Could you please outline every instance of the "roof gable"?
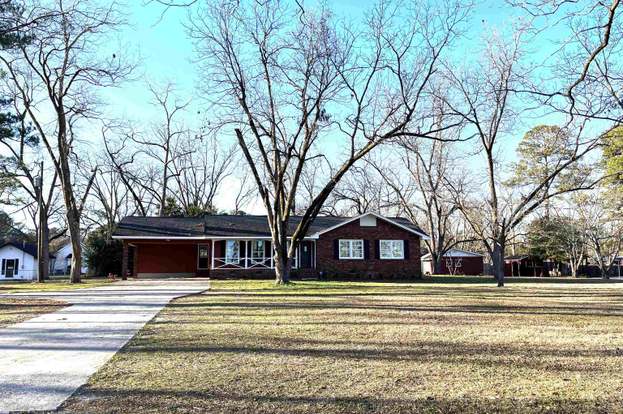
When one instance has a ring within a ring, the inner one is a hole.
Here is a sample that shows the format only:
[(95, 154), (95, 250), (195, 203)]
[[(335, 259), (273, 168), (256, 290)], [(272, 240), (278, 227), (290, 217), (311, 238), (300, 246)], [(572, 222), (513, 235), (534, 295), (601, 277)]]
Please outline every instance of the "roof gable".
[(349, 218), (340, 223), (325, 229), (323, 229), (312, 235), (312, 237), (317, 237), (323, 234), (353, 222), (369, 216), (373, 216), (378, 219), (385, 221), (398, 227), (406, 231), (417, 235), (423, 239), (429, 239), (429, 236), (417, 227), (411, 224), (408, 220), (398, 217), (394, 218), (390, 218), (380, 215), (376, 213), (371, 212), (369, 213), (365, 213), (355, 217)]
[[(122, 239), (203, 239), (234, 238), (271, 238), (267, 216), (247, 215), (240, 216), (232, 215), (206, 215), (202, 217), (151, 217), (129, 216), (123, 219), (117, 226), (113, 234), (113, 238)], [(311, 224), (306, 237), (311, 238), (317, 238), (320, 233), (332, 228), (336, 228), (361, 217), (347, 217), (317, 216)], [(427, 237), (425, 233), (405, 219), (399, 218), (388, 218), (370, 213), (399, 227), (423, 237)], [(291, 236), (300, 222), (302, 216), (291, 216), (287, 235)]]

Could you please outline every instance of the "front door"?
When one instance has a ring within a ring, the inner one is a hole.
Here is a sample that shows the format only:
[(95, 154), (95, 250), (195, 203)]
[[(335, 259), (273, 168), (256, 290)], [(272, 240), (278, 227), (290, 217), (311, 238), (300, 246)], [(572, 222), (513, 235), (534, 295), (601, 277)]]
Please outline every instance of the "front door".
[(300, 268), (305, 269), (313, 268), (312, 266), (313, 243), (308, 241), (303, 241), (300, 245), (300, 260), (301, 258)]
[(8, 259), (6, 260), (5, 269), (5, 277), (8, 278), (13, 278), (15, 274), (16, 267), (16, 259)]
[(201, 275), (205, 275), (209, 273), (210, 261), (210, 245), (198, 245), (198, 255), (197, 270), (198, 270), (197, 274)]

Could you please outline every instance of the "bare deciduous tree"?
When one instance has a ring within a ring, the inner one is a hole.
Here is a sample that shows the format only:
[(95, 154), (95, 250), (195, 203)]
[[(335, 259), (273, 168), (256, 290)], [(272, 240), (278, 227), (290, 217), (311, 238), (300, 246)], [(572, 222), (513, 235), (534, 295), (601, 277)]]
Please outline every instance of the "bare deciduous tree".
[(548, 200), (565, 193), (592, 187), (596, 183), (587, 181), (588, 177), (579, 177), (572, 186), (556, 187), (563, 173), (589, 152), (597, 148), (599, 138), (585, 139), (583, 133), (584, 121), (569, 126), (570, 146), (565, 157), (558, 158), (549, 168), (546, 175), (517, 189), (519, 194), (513, 196), (504, 193), (498, 156), (498, 150), (518, 114), (524, 112), (515, 93), (525, 81), (525, 74), (521, 67), (522, 42), (523, 30), (518, 30), (509, 42), (493, 37), (478, 64), (478, 68), (462, 73), (448, 70), (448, 80), (452, 88), (451, 93), (442, 96), (450, 110), (463, 118), (469, 128), (470, 133), (475, 135), (480, 150), (484, 157), (486, 192), (474, 194), (464, 183), (448, 183), (453, 190), (455, 201), (474, 231), (482, 240), (490, 256), (494, 274), (499, 286), (504, 286), (504, 252), (513, 230), (530, 214)]
[(447, 182), (451, 182), (460, 170), (457, 157), (452, 154), (453, 150), (449, 141), (458, 139), (458, 129), (446, 135), (447, 142), (441, 139), (425, 142), (413, 142), (409, 140), (402, 140), (397, 147), (397, 159), (391, 159), (384, 163), (377, 162), (372, 164), (384, 179), (387, 186), (392, 189), (399, 211), (404, 214), (414, 223), (426, 230), (430, 237), (425, 243), (432, 258), (434, 274), (441, 273), (443, 255), (458, 244), (467, 241), (460, 218), (460, 214), (447, 186)]
[(585, 240), (595, 262), (599, 266), (602, 278), (609, 278), (612, 274), (612, 270), (617, 258), (620, 254), (623, 243), (623, 223), (621, 220), (620, 213), (613, 208), (613, 203), (604, 194), (600, 194), (596, 192), (588, 192), (577, 197), (574, 203), (574, 208), (578, 216), (579, 222), (585, 233)]
[[(74, 146), (81, 121), (95, 114), (96, 100), (93, 92), (99, 87), (114, 85), (132, 69), (124, 64), (115, 55), (103, 57), (95, 52), (102, 46), (107, 34), (119, 27), (120, 21), (114, 5), (101, 7), (87, 0), (80, 0), (69, 3), (62, 0), (56, 0), (48, 6), (35, 5), (29, 10), (21, 10), (16, 19), (35, 10), (38, 15), (51, 16), (41, 25), (31, 25), (25, 30), (31, 42), (20, 46), (15, 53), (3, 54), (0, 58), (9, 82), (19, 98), (16, 103), (32, 122), (49, 155), (58, 176), (65, 206), (66, 220), (72, 244), (72, 260), (71, 283), (80, 282), (81, 254), (80, 223), (86, 198), (94, 175), (87, 182), (81, 194), (77, 193), (72, 161), (76, 156)], [(51, 113), (52, 119), (45, 117)]]
[(548, 66), (553, 71), (548, 75), (543, 76), (543, 84), (529, 89), (519, 88), (521, 92), (528, 92), (534, 96), (542, 98), (541, 103), (549, 106), (556, 111), (566, 113), (573, 117), (587, 118), (618, 122), (623, 119), (623, 69), (619, 58), (623, 52), (623, 33), (620, 29), (622, 4), (620, 0), (601, 1), (597, 0), (507, 0), (508, 3), (524, 11), (538, 29), (542, 37), (557, 31), (566, 33), (564, 38), (548, 58)]
[(364, 164), (360, 167), (354, 165), (349, 172), (338, 185), (330, 196), (323, 210), (331, 215), (344, 216), (360, 215), (369, 212), (375, 212), (384, 215), (389, 215), (393, 210), (395, 213), (395, 203), (390, 193), (391, 190), (384, 184), (383, 180), (375, 170), (368, 165)]
[(189, 131), (178, 119), (188, 107), (190, 101), (181, 101), (175, 94), (173, 85), (169, 83), (161, 90), (149, 84), (154, 101), (162, 116), (162, 121), (152, 126), (152, 131), (142, 134), (130, 134), (131, 139), (138, 145), (138, 150), (149, 158), (148, 164), (158, 171), (155, 173), (161, 177), (154, 182), (150, 181), (147, 185), (141, 183), (143, 188), (152, 194), (159, 204), (158, 215), (164, 216), (167, 202), (170, 196), (169, 189), (172, 181), (179, 173), (174, 171), (175, 162), (191, 153)]
[[(191, 21), (192, 30), (209, 87), (205, 90), (220, 103), (219, 126), (232, 128), (255, 180), (259, 194), (267, 211), (275, 254), (276, 283), (288, 283), (295, 249), (335, 187), (354, 164), (383, 142), (399, 137), (428, 138), (435, 132), (422, 103), (427, 99), (426, 87), (436, 75), (440, 56), (456, 37), (470, 7), (459, 1), (447, 2), (434, 9), (423, 5), (405, 9), (390, 1), (382, 1), (372, 9), (361, 29), (339, 28), (328, 9), (314, 10), (300, 3), (293, 7), (281, 2), (254, 2), (245, 4), (234, 1), (221, 1), (204, 6)], [(290, 220), (302, 177), (309, 162), (329, 152), (327, 146), (331, 146), (334, 169), (306, 208), (296, 228), (290, 229)]]
[[(172, 164), (172, 175), (176, 184), (175, 198), (185, 212), (189, 214), (194, 211), (199, 213), (216, 211), (215, 198), (222, 186), (224, 180), (232, 176), (239, 164), (237, 146), (233, 145), (227, 145), (213, 136), (202, 137), (193, 150), (173, 159)], [(242, 207), (241, 205), (244, 200), (244, 194), (238, 193), (235, 210)], [(239, 190), (244, 193), (244, 184)]]

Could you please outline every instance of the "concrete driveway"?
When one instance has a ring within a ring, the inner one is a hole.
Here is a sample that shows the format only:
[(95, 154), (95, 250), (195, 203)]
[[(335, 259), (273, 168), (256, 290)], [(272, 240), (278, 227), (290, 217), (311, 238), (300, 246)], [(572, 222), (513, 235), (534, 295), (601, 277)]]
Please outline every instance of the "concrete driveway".
[(7, 294), (0, 297), (25, 297), (54, 299), (67, 302), (71, 306), (0, 330), (0, 412), (17, 411), (54, 410), (104, 364), (171, 300), (186, 295), (199, 293), (209, 288), (209, 281), (205, 279), (163, 279), (159, 280), (123, 281), (100, 287), (59, 292), (50, 292)]

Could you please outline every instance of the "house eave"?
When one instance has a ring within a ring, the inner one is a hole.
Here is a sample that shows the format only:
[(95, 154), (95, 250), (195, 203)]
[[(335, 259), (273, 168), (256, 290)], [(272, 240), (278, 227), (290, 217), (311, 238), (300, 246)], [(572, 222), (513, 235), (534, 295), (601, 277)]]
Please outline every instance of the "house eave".
[[(206, 240), (268, 240), (272, 238), (269, 236), (216, 236), (212, 235), (204, 236), (127, 236), (113, 235), (111, 239), (122, 240), (188, 240), (190, 241), (195, 240), (199, 241)], [(318, 238), (311, 236), (309, 237), (304, 237), (305, 240), (313, 240)], [(288, 236), (288, 240), (293, 237)]]

